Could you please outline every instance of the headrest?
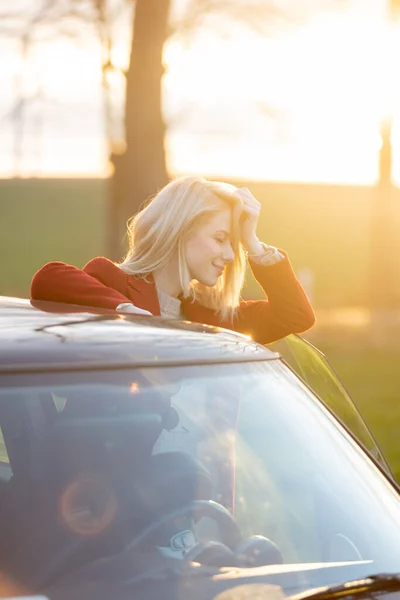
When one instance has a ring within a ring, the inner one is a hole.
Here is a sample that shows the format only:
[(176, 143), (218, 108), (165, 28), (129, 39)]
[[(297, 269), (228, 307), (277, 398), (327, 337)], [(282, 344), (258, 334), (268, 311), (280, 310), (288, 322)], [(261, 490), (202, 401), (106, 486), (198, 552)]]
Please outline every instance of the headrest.
[(127, 469), (132, 470), (136, 464), (150, 457), (155, 443), (164, 429), (171, 429), (178, 423), (179, 419), (169, 397), (156, 392), (150, 387), (139, 393), (130, 393), (128, 389), (104, 385), (80, 390), (68, 395), (64, 407), (53, 421), (49, 436), (49, 443), (52, 447), (51, 453), (54, 470), (60, 469), (72, 475), (86, 471), (115, 472), (115, 475)]
[(145, 500), (149, 510), (154, 513), (164, 513), (186, 505), (196, 500), (207, 500), (212, 499), (213, 489), (211, 476), (207, 469), (195, 458), (183, 452), (176, 451), (152, 455), (148, 468), (145, 487), (139, 491)]

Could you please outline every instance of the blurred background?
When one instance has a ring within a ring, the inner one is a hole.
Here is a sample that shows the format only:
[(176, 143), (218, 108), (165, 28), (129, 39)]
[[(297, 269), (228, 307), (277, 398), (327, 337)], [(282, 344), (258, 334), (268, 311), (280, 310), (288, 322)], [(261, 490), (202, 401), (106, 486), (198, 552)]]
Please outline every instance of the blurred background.
[[(259, 236), (266, 242), (285, 248), (316, 309), (317, 325), (306, 337), (324, 351), (359, 406), (400, 481), (400, 148), (400, 79), (397, 72), (400, 53), (400, 0), (97, 0), (14, 0), (0, 5), (0, 294), (27, 297), (32, 274), (45, 262), (58, 259), (80, 266), (98, 254), (118, 260), (123, 256), (125, 223), (141, 204), (170, 178), (184, 174), (199, 174), (249, 187), (263, 205)], [(259, 290), (250, 276), (244, 296), (259, 297)]]

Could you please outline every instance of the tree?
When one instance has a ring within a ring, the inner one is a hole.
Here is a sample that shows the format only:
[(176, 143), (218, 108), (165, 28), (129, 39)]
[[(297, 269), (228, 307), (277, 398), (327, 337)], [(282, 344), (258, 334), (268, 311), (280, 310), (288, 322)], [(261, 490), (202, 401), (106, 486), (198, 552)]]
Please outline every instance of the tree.
[(163, 119), (161, 101), (162, 101), (161, 86), (163, 71), (162, 58), (163, 48), (168, 35), (168, 20), (170, 8), (170, 0), (136, 0), (136, 9), (134, 14), (133, 33), (129, 66), (126, 75), (126, 91), (125, 120), (126, 150), (122, 155), (112, 154), (111, 161), (115, 165), (111, 186), (109, 252), (114, 259), (120, 258), (122, 242), (127, 220), (156, 189), (166, 184), (168, 180), (164, 146), (165, 124)]
[(111, 159), (114, 166), (114, 172), (111, 185), (109, 255), (117, 260), (121, 257), (122, 242), (127, 220), (138, 210), (143, 202), (159, 188), (166, 184), (168, 180), (165, 157), (164, 140), (166, 127), (163, 119), (161, 83), (164, 70), (162, 61), (163, 49), (166, 41), (173, 32), (179, 31), (187, 35), (209, 15), (219, 12), (253, 27), (259, 31), (263, 31), (284, 18), (285, 14), (272, 0), (249, 0), (244, 6), (241, 0), (191, 0), (181, 19), (175, 25), (169, 22), (171, 4), (170, 0), (136, 0), (134, 15), (132, 42), (129, 67), (126, 74), (126, 96), (125, 115), (126, 149), (122, 155), (112, 154)]
[[(175, 23), (170, 22), (171, 0), (44, 0), (38, 10), (17, 29), (25, 44), (32, 43), (39, 24), (48, 33), (51, 26), (53, 35), (80, 36), (77, 24), (94, 29), (103, 49), (102, 65), (106, 129), (109, 118), (109, 105), (107, 83), (107, 72), (111, 69), (112, 23), (116, 13), (125, 5), (132, 7), (132, 40), (129, 66), (126, 73), (125, 129), (126, 149), (122, 154), (115, 153), (110, 143), (110, 160), (113, 166), (113, 174), (110, 187), (108, 253), (115, 260), (120, 259), (123, 252), (123, 238), (127, 220), (151, 194), (168, 181), (164, 147), (165, 125), (162, 112), (162, 96), (161, 83), (164, 70), (162, 59), (164, 45), (169, 36), (177, 32), (188, 35), (206, 19), (217, 14), (224, 17), (223, 22), (227, 28), (232, 19), (251, 27), (258, 32), (267, 33), (281, 24), (296, 21), (305, 13), (305, 2), (297, 3), (297, 14), (283, 9), (273, 0), (187, 0), (187, 8)], [(21, 20), (21, 15), (0, 15), (0, 22), (15, 23), (16, 18)], [(325, 0), (325, 7), (335, 4), (340, 0)], [(110, 1), (113, 5), (110, 11)]]
[[(375, 315), (376, 328), (382, 327), (381, 315), (399, 308), (399, 298), (395, 289), (395, 284), (399, 262), (396, 254), (394, 241), (397, 233), (394, 229), (395, 201), (393, 191), (392, 173), (393, 161), (392, 134), (393, 126), (393, 114), (382, 120), (380, 132), (382, 143), (379, 155), (379, 176), (371, 211), (370, 236), (369, 307)], [(386, 24), (387, 32), (390, 37), (392, 25), (400, 18), (400, 0), (388, 0), (387, 7)], [(390, 61), (393, 56), (385, 56), (386, 60)], [(383, 90), (386, 94), (390, 95), (390, 90)]]

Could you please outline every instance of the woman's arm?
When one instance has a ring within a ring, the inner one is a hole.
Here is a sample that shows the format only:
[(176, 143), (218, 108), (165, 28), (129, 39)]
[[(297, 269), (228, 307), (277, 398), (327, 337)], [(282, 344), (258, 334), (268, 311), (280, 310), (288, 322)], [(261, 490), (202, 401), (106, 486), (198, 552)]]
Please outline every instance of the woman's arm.
[(297, 279), (287, 256), (280, 250), (284, 258), (273, 264), (264, 264), (250, 259), (250, 265), (256, 279), (266, 294), (266, 299), (255, 301), (244, 301), (240, 303), (234, 322), (234, 330), (249, 335), (256, 341), (263, 344), (271, 343), (292, 333), (301, 333), (312, 327), (315, 322), (315, 316), (310, 303), (300, 283)]
[(292, 333), (301, 333), (312, 327), (315, 321), (314, 313), (310, 303), (300, 283), (297, 279), (286, 254), (282, 251), (261, 242), (257, 236), (257, 226), (260, 215), (261, 205), (247, 188), (240, 188), (236, 193), (243, 203), (243, 212), (241, 220), (241, 240), (248, 254), (249, 263), (256, 279), (263, 289), (266, 295), (266, 300), (242, 302), (239, 306), (233, 326), (236, 331), (249, 335), (255, 340), (263, 344), (271, 343)]
[[(31, 285), (31, 299), (58, 302), (102, 308), (116, 309), (119, 304), (132, 302), (121, 291), (102, 282), (110, 279), (110, 270), (119, 268), (105, 258), (97, 258), (92, 261), (82, 270), (62, 262), (52, 262), (45, 265), (34, 275)], [(117, 272), (110, 280), (119, 284)], [(126, 275), (121, 272), (120, 277), (122, 284)], [(89, 273), (96, 273), (96, 277)]]

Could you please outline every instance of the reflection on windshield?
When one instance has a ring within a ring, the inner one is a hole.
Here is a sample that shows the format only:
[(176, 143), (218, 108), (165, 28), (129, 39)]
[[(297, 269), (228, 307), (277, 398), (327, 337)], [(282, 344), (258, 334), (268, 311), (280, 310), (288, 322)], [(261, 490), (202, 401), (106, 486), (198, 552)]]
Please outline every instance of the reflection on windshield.
[[(0, 519), (0, 561), (13, 576), (34, 587), (79, 569), (103, 556), (123, 556), (127, 548), (136, 557), (130, 561), (130, 575), (147, 567), (160, 561), (188, 559), (215, 566), (237, 565), (247, 567), (265, 564), (347, 561), (365, 564), (364, 574), (399, 570), (400, 502), (390, 484), (358, 446), (309, 391), (279, 360), (262, 362), (90, 373), (41, 376), (39, 383), (31, 378), (17, 387), (0, 388), (0, 424), (13, 473), (10, 485), (3, 483)], [(333, 581), (340, 582), (345, 572), (337, 568)]]

